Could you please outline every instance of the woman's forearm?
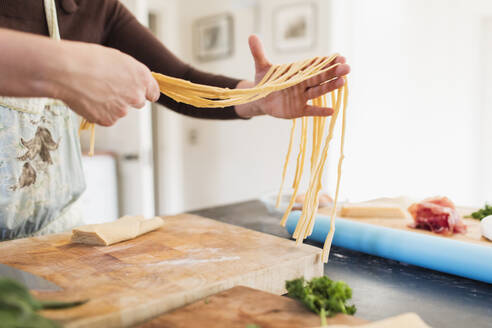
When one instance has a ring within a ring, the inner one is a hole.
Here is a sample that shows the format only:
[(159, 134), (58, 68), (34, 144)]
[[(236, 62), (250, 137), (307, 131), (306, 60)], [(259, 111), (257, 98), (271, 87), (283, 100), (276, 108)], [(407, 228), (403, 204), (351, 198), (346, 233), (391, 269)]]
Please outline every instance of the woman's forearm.
[(127, 111), (133, 107), (143, 108), (146, 100), (157, 101), (160, 95), (158, 85), (147, 67), (133, 58), (114, 49), (93, 44), (70, 41), (56, 41), (40, 36), (0, 29), (0, 43), (2, 47), (2, 54), (0, 58), (0, 96), (29, 97), (48, 97), (62, 100), (80, 115), (92, 122), (107, 126), (114, 124), (116, 120), (126, 115)]
[(0, 41), (2, 52), (0, 60), (0, 95), (5, 96), (28, 97), (56, 97), (56, 85), (64, 68), (66, 60), (63, 55), (64, 49), (63, 43), (53, 41), (46, 37), (19, 32), (12, 31), (5, 29), (0, 29)]
[[(115, 8), (110, 16), (107, 27), (108, 34), (105, 43), (106, 46), (112, 47), (130, 55), (146, 65), (153, 71), (158, 73), (191, 81), (191, 82), (227, 88), (235, 88), (239, 80), (198, 70), (183, 62), (179, 57), (174, 54), (147, 28), (140, 24), (130, 11), (123, 6), (120, 2), (115, 2)], [(159, 99), (159, 103), (174, 111), (187, 116), (205, 119), (217, 119), (226, 120), (239, 118), (233, 107), (219, 108), (199, 108), (186, 104), (178, 102), (163, 94)]]

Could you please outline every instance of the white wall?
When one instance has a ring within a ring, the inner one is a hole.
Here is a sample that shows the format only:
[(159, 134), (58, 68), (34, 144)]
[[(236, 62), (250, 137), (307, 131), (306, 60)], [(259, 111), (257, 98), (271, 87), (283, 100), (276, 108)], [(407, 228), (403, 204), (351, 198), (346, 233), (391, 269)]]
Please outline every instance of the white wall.
[[(338, 52), (346, 56), (352, 66), (346, 154), (342, 184), (342, 198), (359, 200), (386, 195), (406, 195), (424, 197), (439, 194), (447, 195), (460, 204), (479, 204), (492, 196), (492, 151), (492, 139), (489, 127), (492, 122), (490, 92), (492, 88), (491, 39), (492, 2), (485, 0), (401, 0), (310, 0), (317, 5), (319, 39), (312, 50), (282, 54), (273, 49), (272, 16), (278, 6), (301, 1), (293, 0), (214, 0), (210, 1), (188, 0), (133, 0), (163, 12), (165, 24), (161, 28), (161, 37), (170, 48), (186, 61), (202, 69), (235, 77), (253, 79), (253, 63), (247, 44), (249, 34), (258, 33), (264, 41), (267, 54), (274, 64)], [(291, 122), (263, 117), (246, 121), (222, 122), (191, 119), (160, 109), (159, 125), (162, 129), (157, 155), (164, 174), (159, 179), (160, 204), (164, 214), (249, 199), (277, 189)], [(235, 34), (235, 54), (227, 59), (203, 63), (196, 60), (192, 53), (192, 23), (199, 18), (228, 11), (234, 16)], [(328, 190), (333, 189), (337, 150), (337, 140), (332, 148), (325, 185)], [(117, 147), (134, 150), (139, 144), (122, 138)], [(189, 135), (194, 132), (198, 142), (191, 145)], [(126, 120), (129, 125), (123, 129), (131, 132), (133, 122)]]
[[(129, 111), (128, 115), (111, 127), (96, 127), (96, 151), (100, 153), (111, 152), (118, 160), (119, 215), (134, 214), (142, 214), (148, 217), (154, 215), (154, 199), (152, 161), (152, 142), (150, 112), (150, 105), (146, 104), (144, 108), (138, 110), (134, 109)], [(123, 5), (124, 3), (145, 26), (147, 22), (147, 2), (143, 0), (122, 0)], [(89, 144), (89, 133), (83, 132), (81, 137), (82, 147), (86, 149)], [(104, 212), (104, 208), (99, 208), (92, 203), (91, 213)], [(86, 178), (90, 181), (94, 178), (90, 176)]]
[[(274, 51), (272, 34), (272, 15), (278, 6), (300, 1), (210, 1), (188, 0), (179, 2), (179, 48), (182, 58), (201, 69), (242, 78), (253, 78), (253, 64), (247, 44), (248, 35), (255, 32), (263, 38), (268, 57), (275, 63), (287, 62), (322, 54), (340, 52), (348, 58), (353, 70), (350, 76), (350, 100), (348, 122), (346, 157), (341, 198), (359, 200), (386, 195), (405, 195), (425, 197), (437, 194), (447, 195), (460, 204), (476, 204), (485, 200), (484, 191), (489, 189), (482, 178), (488, 168), (481, 164), (484, 160), (480, 123), (489, 106), (481, 99), (486, 91), (482, 87), (485, 76), (480, 69), (483, 47), (479, 44), (482, 18), (492, 11), (488, 1), (435, 0), (429, 1), (354, 0), (310, 1), (317, 6), (319, 37), (314, 48), (309, 51), (284, 54)], [(185, 118), (182, 124), (183, 210), (215, 205), (253, 198), (277, 188), (291, 122), (266, 118), (255, 118), (247, 122), (217, 122)], [(235, 32), (235, 54), (227, 59), (205, 63), (198, 62), (192, 54), (192, 22), (199, 18), (228, 11), (234, 16)], [(325, 189), (333, 190), (338, 141), (332, 146)], [(188, 142), (191, 131), (197, 135), (197, 144), (193, 145)]]
[[(280, 169), (284, 159), (291, 121), (262, 117), (246, 121), (223, 122), (199, 120), (186, 118), (183, 125), (184, 140), (183, 155), (184, 183), (184, 210), (233, 202), (255, 198), (267, 192), (277, 189), (280, 182)], [(180, 2), (180, 34), (183, 47), (182, 56), (193, 65), (207, 71), (244, 79), (254, 79), (254, 65), (248, 46), (247, 39), (250, 34), (257, 33), (262, 37), (268, 57), (273, 63), (287, 62), (302, 58), (306, 58), (327, 52), (329, 35), (317, 41), (317, 46), (309, 51), (278, 55), (272, 50), (272, 28), (271, 23), (273, 12), (277, 6), (298, 1), (223, 1), (219, 0), (209, 1), (190, 0)], [(233, 56), (224, 60), (200, 63), (192, 55), (192, 23), (195, 19), (228, 11), (234, 16), (235, 40), (235, 51)], [(328, 30), (329, 21), (323, 19), (321, 13), (329, 11), (329, 3), (325, 1), (311, 1), (318, 5), (321, 30)], [(197, 132), (198, 140), (197, 145), (192, 145), (187, 142), (191, 130)]]
[(114, 221), (120, 217), (118, 205), (118, 187), (116, 163), (116, 159), (109, 154), (97, 154), (91, 157), (87, 156), (83, 156), (82, 161), (85, 177), (86, 175), (86, 190), (79, 200), (81, 209), (83, 214), (83, 219), (86, 224), (94, 224)]
[(352, 0), (349, 6), (341, 0), (334, 0), (335, 17), (344, 17), (351, 25), (350, 32), (341, 34), (351, 40), (349, 56), (353, 71), (350, 77), (351, 85), (350, 110), (343, 191), (352, 199), (364, 199), (389, 194), (406, 194), (422, 197), (438, 194), (447, 195), (460, 204), (477, 204), (483, 201), (483, 176), (485, 170), (490, 170), (479, 165), (481, 158), (479, 146), (481, 142), (480, 114), (491, 109), (481, 107), (480, 99), (482, 94), (491, 91), (481, 88), (483, 81), (480, 37), (481, 17), (492, 12), (492, 3), (484, 1), (436, 0), (428, 1)]
[(480, 201), (484, 202), (492, 199), (492, 130), (491, 126), (492, 118), (492, 14), (481, 19), (481, 49), (482, 51), (479, 62), (482, 68), (480, 72), (482, 84), (480, 89), (481, 95), (481, 107), (480, 123), (481, 132), (479, 146), (480, 155), (479, 160), (480, 185), (479, 192)]
[[(183, 158), (182, 154), (183, 142), (183, 116), (169, 110), (158, 104), (154, 104), (153, 108), (158, 127), (154, 133), (158, 143), (154, 145), (154, 156), (157, 167), (158, 174), (155, 178), (155, 182), (159, 190), (156, 199), (157, 214), (169, 214), (183, 212), (183, 200), (184, 196), (183, 185)], [(182, 42), (180, 42), (180, 35), (176, 32), (180, 24), (180, 19), (178, 16), (178, 8), (179, 0), (148, 0), (148, 10), (157, 17), (155, 34), (164, 42), (164, 44), (178, 56), (182, 55)]]

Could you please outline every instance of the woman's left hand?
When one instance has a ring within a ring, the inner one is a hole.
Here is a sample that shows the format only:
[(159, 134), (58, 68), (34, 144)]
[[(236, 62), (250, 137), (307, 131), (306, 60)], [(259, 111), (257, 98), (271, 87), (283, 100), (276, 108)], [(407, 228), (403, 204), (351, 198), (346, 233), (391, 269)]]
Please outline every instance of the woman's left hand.
[[(301, 83), (283, 90), (277, 91), (272, 93), (266, 97), (251, 103), (242, 105), (237, 105), (235, 108), (238, 115), (245, 118), (266, 114), (275, 117), (289, 119), (305, 116), (329, 116), (333, 113), (333, 109), (328, 107), (320, 107), (309, 105), (308, 100), (313, 99), (339, 88), (343, 86), (345, 82), (343, 76), (347, 75), (350, 71), (349, 65), (345, 64), (345, 57), (339, 56), (333, 60), (332, 64), (341, 63), (332, 69), (317, 75)], [(255, 62), (255, 82), (241, 81), (236, 88), (249, 88), (259, 83), (263, 77), (268, 71), (272, 65), (267, 59), (264, 53), (261, 42), (255, 34), (249, 37), (249, 44), (251, 52)], [(323, 84), (322, 83), (331, 79), (331, 81)]]

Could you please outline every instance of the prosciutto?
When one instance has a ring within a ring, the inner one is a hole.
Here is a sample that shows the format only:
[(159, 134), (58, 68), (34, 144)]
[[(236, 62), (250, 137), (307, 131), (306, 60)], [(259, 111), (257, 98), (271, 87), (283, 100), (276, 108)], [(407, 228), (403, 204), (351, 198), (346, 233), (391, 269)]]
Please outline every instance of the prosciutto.
[(415, 228), (429, 230), (435, 233), (446, 235), (451, 235), (455, 233), (466, 233), (467, 228), (463, 222), (461, 216), (456, 209), (452, 201), (446, 197), (435, 197), (431, 198), (427, 198), (421, 202), (412, 204), (408, 209), (414, 220), (414, 223), (409, 226)]

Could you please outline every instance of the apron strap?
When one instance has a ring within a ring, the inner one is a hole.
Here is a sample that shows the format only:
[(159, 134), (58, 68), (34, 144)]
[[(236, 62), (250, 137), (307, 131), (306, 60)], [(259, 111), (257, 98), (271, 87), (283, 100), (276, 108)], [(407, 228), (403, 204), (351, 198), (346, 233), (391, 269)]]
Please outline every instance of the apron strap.
[(46, 18), (49, 31), (51, 39), (60, 40), (60, 35), (56, 7), (55, 0), (44, 0), (44, 5)]

